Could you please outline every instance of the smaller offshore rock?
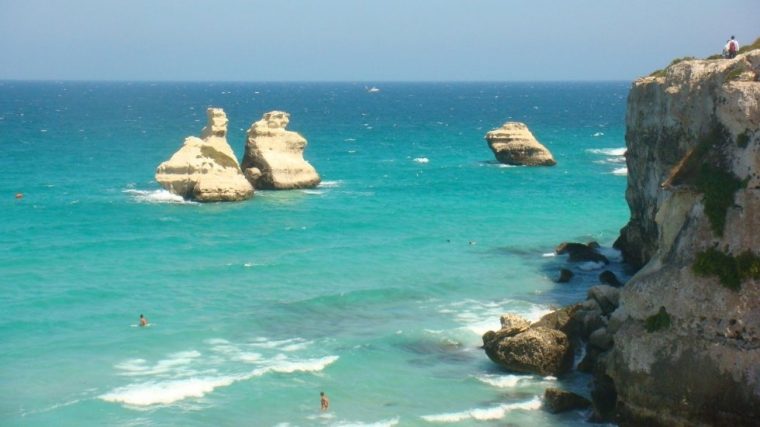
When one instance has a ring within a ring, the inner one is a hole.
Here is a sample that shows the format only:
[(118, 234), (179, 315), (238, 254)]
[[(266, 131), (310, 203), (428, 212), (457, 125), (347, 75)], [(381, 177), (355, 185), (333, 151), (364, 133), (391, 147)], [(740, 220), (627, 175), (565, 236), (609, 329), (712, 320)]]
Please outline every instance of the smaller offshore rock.
[(261, 189), (288, 189), (309, 188), (317, 186), (320, 182), (320, 177), (314, 167), (304, 159), (303, 153), (307, 143), (306, 139), (296, 132), (286, 130), (289, 120), (289, 114), (281, 111), (271, 111), (263, 115), (262, 119), (252, 124), (247, 133), (247, 139), (242, 166), (245, 175), (253, 187)]
[(556, 281), (559, 283), (566, 283), (570, 281), (573, 278), (574, 274), (571, 270), (565, 268), (561, 268), (563, 269), (560, 269), (560, 273), (559, 277)]
[(598, 252), (599, 245), (594, 242), (587, 244), (572, 242), (561, 242), (555, 249), (555, 254), (560, 255), (569, 254), (568, 260), (571, 262), (601, 262), (605, 264), (609, 264), (609, 260), (603, 255)]
[(155, 176), (156, 181), (169, 191), (184, 198), (204, 202), (236, 201), (248, 199), (253, 196), (253, 188), (244, 177), (234, 153), (226, 139), (228, 118), (221, 108), (208, 108), (207, 113), (207, 125), (202, 129), (201, 138), (192, 136), (185, 139), (183, 146), (169, 159), (158, 166)]
[(485, 137), (497, 160), (502, 163), (512, 165), (539, 166), (551, 166), (556, 165), (556, 162), (547, 148), (538, 142), (525, 124), (520, 122), (507, 122), (499, 128), (489, 131)]
[(556, 388), (546, 388), (544, 395), (543, 404), (545, 409), (549, 412), (554, 414), (573, 410), (590, 408), (591, 404), (591, 401), (575, 393)]

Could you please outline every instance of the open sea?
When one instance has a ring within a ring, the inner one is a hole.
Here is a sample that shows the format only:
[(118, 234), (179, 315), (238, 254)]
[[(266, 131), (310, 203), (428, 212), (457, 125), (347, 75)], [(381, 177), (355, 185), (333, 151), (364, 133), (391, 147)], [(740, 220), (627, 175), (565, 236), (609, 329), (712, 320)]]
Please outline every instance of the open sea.
[[(499, 327), (499, 315), (510, 311), (534, 320), (555, 307), (581, 300), (602, 269), (594, 264), (571, 265), (577, 276), (568, 284), (553, 283), (567, 260), (551, 253), (560, 241), (599, 241), (614, 261), (609, 268), (624, 277), (618, 254), (609, 248), (627, 220), (624, 119), (629, 82), (569, 83), (385, 83), (376, 94), (360, 83), (137, 83), (0, 81), (0, 397), (0, 426), (584, 426), (584, 412), (551, 415), (540, 408), (544, 388), (561, 386), (588, 396), (589, 376), (575, 373), (555, 379), (501, 371), (480, 349), (482, 333)], [(155, 167), (178, 150), (186, 136), (200, 134), (207, 106), (223, 107), (230, 121), (228, 142), (241, 157), (247, 128), (270, 109), (290, 112), (290, 128), (308, 139), (305, 157), (321, 173), (322, 185), (311, 190), (259, 191), (247, 202), (202, 205), (183, 201), (160, 189), (154, 178)], [(557, 167), (507, 167), (496, 162), (484, 139), (485, 133), (507, 121), (524, 121), (558, 161)], [(330, 411), (320, 412), (320, 390), (330, 396)], [(140, 313), (150, 319), (150, 328), (136, 327)]]

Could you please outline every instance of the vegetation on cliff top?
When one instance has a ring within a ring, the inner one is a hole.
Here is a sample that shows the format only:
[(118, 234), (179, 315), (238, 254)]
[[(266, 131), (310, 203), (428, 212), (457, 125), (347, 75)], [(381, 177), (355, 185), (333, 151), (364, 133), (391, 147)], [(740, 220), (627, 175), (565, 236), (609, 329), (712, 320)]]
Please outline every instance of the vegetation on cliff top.
[(760, 280), (760, 258), (749, 250), (742, 252), (739, 256), (735, 257), (727, 253), (722, 252), (714, 248), (711, 248), (706, 251), (698, 253), (696, 260), (692, 268), (696, 275), (703, 277), (717, 276), (724, 287), (737, 291), (741, 288), (741, 283), (749, 279)]
[(760, 37), (758, 37), (754, 42), (748, 45), (746, 45), (740, 48), (738, 52), (740, 54), (742, 54), (755, 49), (760, 49)]

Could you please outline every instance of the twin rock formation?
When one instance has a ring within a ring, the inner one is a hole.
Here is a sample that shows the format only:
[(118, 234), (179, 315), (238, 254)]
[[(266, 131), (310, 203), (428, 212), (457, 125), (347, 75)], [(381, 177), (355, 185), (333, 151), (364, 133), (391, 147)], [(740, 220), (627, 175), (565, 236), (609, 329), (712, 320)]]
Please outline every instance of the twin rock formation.
[(288, 189), (313, 187), (319, 184), (320, 178), (313, 166), (303, 159), (303, 152), (307, 142), (300, 134), (285, 129), (289, 121), (288, 113), (273, 111), (265, 114), (262, 119), (252, 124), (248, 131), (242, 169), (226, 138), (228, 121), (223, 109), (210, 107), (207, 111), (208, 121), (199, 138), (193, 136), (186, 138), (182, 147), (168, 160), (158, 166), (155, 178), (165, 189), (184, 198), (202, 202), (239, 201), (251, 198), (255, 189)]

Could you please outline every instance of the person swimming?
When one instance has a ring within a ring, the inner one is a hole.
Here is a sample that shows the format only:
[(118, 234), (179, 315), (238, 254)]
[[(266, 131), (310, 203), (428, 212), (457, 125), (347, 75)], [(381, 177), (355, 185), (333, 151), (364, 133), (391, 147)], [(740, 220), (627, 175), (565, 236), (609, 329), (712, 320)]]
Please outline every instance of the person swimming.
[(140, 313), (139, 325), (140, 327), (144, 327), (148, 325), (148, 319), (143, 316), (145, 315), (141, 314)]
[(327, 396), (326, 396), (324, 392), (320, 392), (321, 410), (326, 412), (329, 408), (329, 400)]

